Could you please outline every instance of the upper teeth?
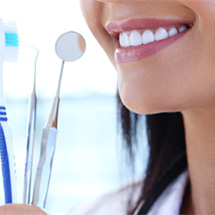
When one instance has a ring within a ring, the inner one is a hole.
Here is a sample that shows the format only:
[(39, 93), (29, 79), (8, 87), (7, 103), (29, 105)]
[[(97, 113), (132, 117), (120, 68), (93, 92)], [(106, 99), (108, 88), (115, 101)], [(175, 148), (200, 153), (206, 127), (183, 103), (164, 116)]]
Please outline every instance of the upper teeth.
[(120, 33), (119, 38), (120, 46), (123, 47), (135, 46), (139, 46), (143, 44), (145, 45), (146, 44), (151, 43), (155, 41), (158, 41), (166, 39), (169, 37), (172, 37), (188, 29), (187, 28), (186, 26), (181, 26), (178, 30), (174, 27), (173, 27), (167, 31), (165, 28), (160, 28), (154, 33), (150, 30), (146, 30), (141, 34), (139, 31), (135, 30), (134, 30), (130, 32), (129, 33), (125, 32)]

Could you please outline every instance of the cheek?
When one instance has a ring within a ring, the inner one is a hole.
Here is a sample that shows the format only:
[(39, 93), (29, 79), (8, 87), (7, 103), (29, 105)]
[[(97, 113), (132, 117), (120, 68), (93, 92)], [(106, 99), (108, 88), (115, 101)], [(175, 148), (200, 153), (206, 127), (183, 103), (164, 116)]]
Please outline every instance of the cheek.
[(154, 56), (148, 58), (144, 60), (126, 64), (118, 64), (119, 91), (123, 102), (126, 106), (134, 112), (148, 114), (162, 112), (172, 112), (199, 107), (203, 105), (208, 105), (215, 101), (215, 72), (214, 68), (215, 56), (215, 46), (211, 47), (211, 43), (205, 37), (209, 37), (198, 32), (198, 28), (196, 28), (184, 39)]
[(98, 2), (97, 4), (95, 0), (80, 0), (81, 5), (81, 9), (87, 23), (90, 28), (90, 29), (94, 29), (97, 24), (98, 26), (98, 20), (99, 20), (98, 18), (100, 14), (100, 6)]
[(102, 19), (105, 9), (106, 11), (106, 6), (104, 3), (96, 1), (97, 0), (81, 0), (81, 6), (82, 12), (89, 27), (94, 36), (99, 43), (105, 51), (106, 53), (109, 57), (112, 63), (115, 65), (115, 62), (113, 56), (114, 56), (114, 52), (113, 39), (107, 32), (102, 25), (103, 19)]

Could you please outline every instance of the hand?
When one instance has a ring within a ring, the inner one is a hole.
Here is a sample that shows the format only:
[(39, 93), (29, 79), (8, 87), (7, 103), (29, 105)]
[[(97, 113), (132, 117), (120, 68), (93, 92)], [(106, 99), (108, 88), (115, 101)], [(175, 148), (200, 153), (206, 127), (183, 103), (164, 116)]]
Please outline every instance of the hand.
[(36, 206), (32, 205), (22, 204), (5, 204), (7, 205), (0, 206), (0, 214), (3, 215), (48, 215), (45, 211)]

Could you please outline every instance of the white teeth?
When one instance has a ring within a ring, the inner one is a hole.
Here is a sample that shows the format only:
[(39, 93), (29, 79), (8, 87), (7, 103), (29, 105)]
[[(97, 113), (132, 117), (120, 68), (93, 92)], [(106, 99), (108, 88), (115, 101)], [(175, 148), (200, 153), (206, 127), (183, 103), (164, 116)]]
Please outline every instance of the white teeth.
[(130, 46), (129, 37), (127, 33), (123, 32), (124, 33), (120, 33), (120, 39), (119, 37), (120, 46), (123, 47), (129, 47)]
[(170, 29), (168, 33), (169, 37), (172, 37), (178, 34), (178, 32), (176, 28), (174, 27)]
[(133, 46), (137, 46), (142, 45), (142, 41), (141, 34), (137, 31), (132, 31), (130, 35), (130, 45)]
[(186, 29), (187, 31), (187, 27), (185, 26), (183, 26), (179, 28), (179, 32), (181, 33), (185, 31)]
[(151, 43), (156, 41), (160, 41), (169, 38), (167, 37), (172, 37), (178, 34), (187, 30), (189, 28), (184, 25), (185, 26), (181, 26), (178, 30), (174, 27), (173, 27), (167, 32), (168, 31), (164, 28), (160, 28), (156, 31), (155, 35), (151, 30), (146, 30), (141, 34), (139, 31), (135, 30), (131, 31), (129, 36), (129, 32), (123, 32), (119, 34), (119, 42), (121, 47), (139, 46), (143, 44), (145, 45), (146, 44)]
[(155, 36), (155, 41), (158, 41), (163, 40), (168, 38), (168, 34), (166, 30), (167, 29), (161, 28), (160, 28), (156, 31)]
[(147, 30), (143, 33), (142, 38), (142, 40), (143, 44), (147, 44), (153, 42), (154, 42), (155, 38), (154, 40), (154, 35), (152, 31), (148, 30)]

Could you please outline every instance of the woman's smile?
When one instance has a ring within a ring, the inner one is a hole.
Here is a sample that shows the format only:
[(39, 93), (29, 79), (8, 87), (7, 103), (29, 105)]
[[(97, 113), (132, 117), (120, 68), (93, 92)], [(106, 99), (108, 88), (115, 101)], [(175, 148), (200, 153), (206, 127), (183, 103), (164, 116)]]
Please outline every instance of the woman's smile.
[(117, 23), (111, 22), (106, 25), (107, 32), (117, 38), (118, 42), (118, 46), (115, 51), (115, 60), (120, 63), (123, 63), (132, 61), (141, 60), (152, 55), (153, 55), (166, 48), (170, 45), (175, 42), (191, 29), (193, 25), (192, 21), (176, 20), (149, 19), (133, 19)]

